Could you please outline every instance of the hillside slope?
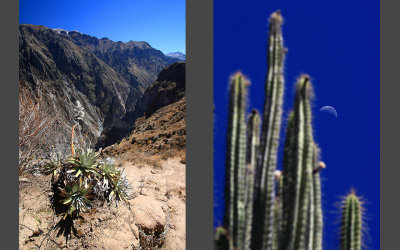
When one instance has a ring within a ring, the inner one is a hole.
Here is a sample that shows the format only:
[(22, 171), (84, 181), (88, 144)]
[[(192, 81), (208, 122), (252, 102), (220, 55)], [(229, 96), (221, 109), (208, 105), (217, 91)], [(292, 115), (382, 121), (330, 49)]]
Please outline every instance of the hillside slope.
[[(136, 128), (138, 125), (134, 125), (137, 119), (143, 116), (147, 119), (154, 113), (161, 108), (165, 107), (182, 99), (185, 95), (185, 81), (186, 63), (182, 62), (177, 62), (167, 67), (161, 71), (155, 83), (149, 87), (141, 98), (136, 104), (134, 109), (126, 112), (124, 116), (110, 128), (104, 130), (96, 147), (106, 147), (120, 140), (132, 132), (132, 128)], [(178, 107), (174, 112), (182, 112)], [(179, 115), (184, 116), (184, 112)], [(184, 109), (185, 103), (182, 107)], [(161, 116), (160, 119), (164, 119)]]
[(143, 94), (145, 89), (154, 81), (161, 69), (177, 60), (166, 56), (161, 52), (153, 48), (145, 42), (114, 42), (107, 39), (99, 39), (73, 31), (54, 30), (43, 26), (24, 24), (19, 26), (19, 76), (20, 86), (28, 90), (33, 96), (40, 95), (44, 112), (49, 116), (57, 116), (58, 127), (53, 129), (61, 132), (56, 136), (48, 139), (47, 144), (62, 148), (70, 135), (75, 114), (73, 110), (78, 100), (83, 105), (85, 112), (85, 118), (80, 131), (84, 134), (88, 144), (94, 145), (105, 127), (111, 126), (123, 117), (127, 111), (133, 110), (136, 103)]

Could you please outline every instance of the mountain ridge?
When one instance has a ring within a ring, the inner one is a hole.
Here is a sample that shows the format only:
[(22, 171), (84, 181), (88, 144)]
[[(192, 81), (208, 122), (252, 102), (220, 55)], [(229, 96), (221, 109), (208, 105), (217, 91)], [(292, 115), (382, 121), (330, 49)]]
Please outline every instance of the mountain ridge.
[(166, 56), (173, 58), (174, 58), (184, 61), (186, 60), (186, 55), (184, 53), (180, 52), (169, 52), (171, 53), (167, 53)]
[(65, 132), (57, 138), (50, 138), (48, 144), (65, 145), (68, 140), (74, 120), (74, 114), (73, 110), (77, 100), (82, 104), (86, 112), (85, 122), (81, 125), (81, 133), (86, 135), (88, 143), (94, 145), (104, 128), (111, 126), (125, 115), (127, 111), (133, 110), (136, 103), (147, 89), (156, 79), (160, 71), (178, 60), (166, 56), (160, 51), (153, 48), (147, 43), (127, 42), (129, 43), (115, 42), (105, 38), (100, 39), (74, 31), (67, 32), (59, 29), (55, 30), (42, 25), (20, 24), (19, 29), (19, 70), (20, 86), (24, 87), (33, 94), (35, 89), (41, 89), (42, 103), (49, 115), (58, 114), (60, 130)]

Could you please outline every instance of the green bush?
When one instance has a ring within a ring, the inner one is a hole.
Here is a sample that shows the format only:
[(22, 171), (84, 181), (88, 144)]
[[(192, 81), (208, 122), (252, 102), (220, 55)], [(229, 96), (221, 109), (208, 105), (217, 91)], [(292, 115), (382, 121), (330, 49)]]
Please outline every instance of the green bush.
[(64, 157), (59, 153), (51, 153), (48, 159), (48, 163), (43, 167), (44, 172), (52, 175), (51, 182), (53, 189), (52, 201), (55, 208), (59, 213), (64, 215), (63, 219), (67, 218), (74, 219), (80, 216), (84, 212), (94, 206), (96, 201), (105, 202), (110, 202), (114, 201), (117, 206), (119, 201), (125, 201), (130, 197), (131, 186), (125, 175), (123, 170), (118, 169), (113, 158), (102, 159), (99, 154), (92, 149), (88, 148), (83, 149), (77, 149), (74, 156)]

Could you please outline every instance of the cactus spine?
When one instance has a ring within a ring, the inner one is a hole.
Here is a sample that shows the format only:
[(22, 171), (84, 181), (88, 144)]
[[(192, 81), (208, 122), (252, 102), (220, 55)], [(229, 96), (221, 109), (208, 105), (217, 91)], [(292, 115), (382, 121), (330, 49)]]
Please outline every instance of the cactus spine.
[(345, 199), (343, 203), (342, 211), (341, 230), (341, 235), (340, 250), (360, 250), (361, 248), (362, 221), (362, 212), (361, 203), (359, 199), (355, 194), (353, 190)]

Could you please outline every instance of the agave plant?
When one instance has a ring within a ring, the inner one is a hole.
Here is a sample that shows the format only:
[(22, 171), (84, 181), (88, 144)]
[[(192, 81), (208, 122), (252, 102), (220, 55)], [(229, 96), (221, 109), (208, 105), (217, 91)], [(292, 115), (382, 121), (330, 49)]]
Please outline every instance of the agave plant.
[(98, 165), (99, 155), (100, 154), (89, 148), (84, 148), (86, 149), (80, 150), (78, 151), (75, 157), (69, 158), (68, 163), (72, 164), (72, 169), (68, 172), (76, 174), (75, 175), (75, 177), (79, 177), (81, 175), (85, 177), (96, 176), (98, 176), (97, 167)]
[(109, 194), (110, 194), (113, 187), (113, 184), (117, 177), (119, 173), (119, 172), (116, 168), (113, 158), (108, 158), (104, 161), (100, 162), (98, 174), (99, 176), (98, 180), (96, 180), (93, 187), (94, 195), (99, 199), (103, 201), (108, 200), (109, 200)]
[(113, 182), (116, 178), (119, 173), (119, 172), (116, 168), (115, 164), (114, 163), (114, 159), (110, 158), (107, 158), (105, 162), (101, 165), (100, 166), (100, 170), (99, 175), (101, 176), (101, 180), (100, 180), (103, 187), (110, 187)]
[(92, 195), (91, 196), (92, 188), (92, 184), (84, 184), (81, 176), (78, 182), (73, 182), (69, 183), (65, 181), (65, 186), (60, 188), (60, 194), (63, 199), (59, 201), (68, 207), (67, 212), (65, 213), (64, 220), (68, 215), (73, 218), (77, 217), (81, 213), (86, 210), (90, 207)]
[(127, 200), (130, 194), (130, 189), (132, 188), (124, 173), (124, 168), (122, 171), (117, 174), (116, 178), (113, 182), (113, 187), (111, 192), (109, 196), (110, 201), (115, 200), (118, 206), (118, 202)]

